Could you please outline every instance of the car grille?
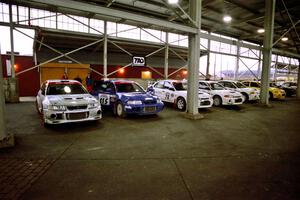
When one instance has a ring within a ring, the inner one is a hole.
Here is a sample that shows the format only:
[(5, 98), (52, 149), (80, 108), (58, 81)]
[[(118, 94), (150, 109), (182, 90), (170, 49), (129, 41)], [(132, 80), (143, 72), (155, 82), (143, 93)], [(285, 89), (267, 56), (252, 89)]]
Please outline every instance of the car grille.
[(204, 101), (199, 104), (203, 106), (206, 105), (210, 105), (210, 101)]
[(156, 100), (146, 100), (142, 103), (147, 104), (156, 104)]
[(144, 109), (145, 112), (155, 112), (156, 111), (156, 107), (154, 106), (146, 106)]
[(79, 113), (68, 113), (66, 116), (68, 120), (75, 120), (88, 118), (89, 114), (88, 112), (83, 112)]
[(79, 105), (77, 106), (67, 106), (67, 109), (70, 110), (74, 110), (87, 109), (87, 105)]
[(206, 101), (210, 99), (208, 98), (201, 98), (202, 101)]
[(238, 103), (242, 102), (242, 99), (240, 98), (238, 99), (236, 99), (235, 102)]
[(234, 98), (240, 98), (240, 96), (234, 96)]

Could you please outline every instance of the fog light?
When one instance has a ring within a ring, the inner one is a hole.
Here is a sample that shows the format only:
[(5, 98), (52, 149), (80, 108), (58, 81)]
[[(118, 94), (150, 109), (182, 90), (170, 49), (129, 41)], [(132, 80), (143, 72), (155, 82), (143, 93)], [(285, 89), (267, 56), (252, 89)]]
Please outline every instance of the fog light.
[(98, 110), (97, 113), (99, 116), (101, 114), (101, 110)]
[(58, 116), (56, 114), (52, 114), (51, 113), (50, 118), (54, 119)]

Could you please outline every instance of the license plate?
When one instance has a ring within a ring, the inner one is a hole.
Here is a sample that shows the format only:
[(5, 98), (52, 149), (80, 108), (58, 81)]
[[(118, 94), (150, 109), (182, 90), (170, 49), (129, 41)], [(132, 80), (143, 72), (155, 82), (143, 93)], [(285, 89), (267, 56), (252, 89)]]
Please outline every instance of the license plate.
[(147, 106), (149, 107), (145, 107), (144, 111), (145, 109), (145, 112), (155, 112), (156, 111), (156, 107), (154, 106)]
[(80, 113), (70, 113), (68, 114), (68, 118), (69, 120), (73, 120), (84, 119), (88, 117), (88, 113), (87, 112), (84, 112)]

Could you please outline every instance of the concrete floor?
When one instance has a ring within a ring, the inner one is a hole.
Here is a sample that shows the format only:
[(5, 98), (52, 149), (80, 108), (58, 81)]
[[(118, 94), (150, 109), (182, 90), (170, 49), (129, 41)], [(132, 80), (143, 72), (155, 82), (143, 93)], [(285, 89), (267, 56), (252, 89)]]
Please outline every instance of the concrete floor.
[(255, 104), (250, 104), (228, 108), (216, 108), (200, 111), (205, 114), (205, 119), (194, 121), (184, 118), (181, 113), (169, 106), (157, 116), (131, 117), (124, 119), (114, 118), (110, 112), (106, 112), (100, 122), (92, 123), (70, 124), (47, 129), (42, 126), (33, 103), (6, 104), (8, 131), (16, 135), (16, 148), (0, 150), (0, 159), (51, 159), (56, 160), (39, 179), (22, 195), (22, 199), (163, 199), (274, 199), (300, 199), (300, 101), (289, 100), (272, 102), (273, 108), (260, 107)]

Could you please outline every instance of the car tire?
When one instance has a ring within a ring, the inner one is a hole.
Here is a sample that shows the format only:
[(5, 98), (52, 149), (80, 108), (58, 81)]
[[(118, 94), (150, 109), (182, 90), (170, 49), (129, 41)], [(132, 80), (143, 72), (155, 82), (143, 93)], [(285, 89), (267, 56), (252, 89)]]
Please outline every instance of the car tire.
[(36, 109), (39, 115), (40, 113), (41, 115), (41, 111), (39, 109), (37, 99), (35, 102)]
[(217, 107), (222, 105), (222, 100), (220, 96), (216, 96), (214, 97), (213, 98), (213, 105)]
[(121, 103), (120, 101), (116, 103), (115, 112), (118, 117), (126, 117), (126, 115), (124, 107), (122, 103), (122, 101)]
[(182, 97), (178, 97), (176, 102), (176, 106), (178, 110), (183, 111), (187, 110), (186, 109), (186, 102), (184, 98)]
[(248, 94), (244, 93), (242, 93), (242, 94), (244, 101), (244, 102), (248, 102), (249, 101), (249, 97)]
[(274, 99), (273, 95), (270, 91), (269, 93), (269, 99), (272, 100)]

